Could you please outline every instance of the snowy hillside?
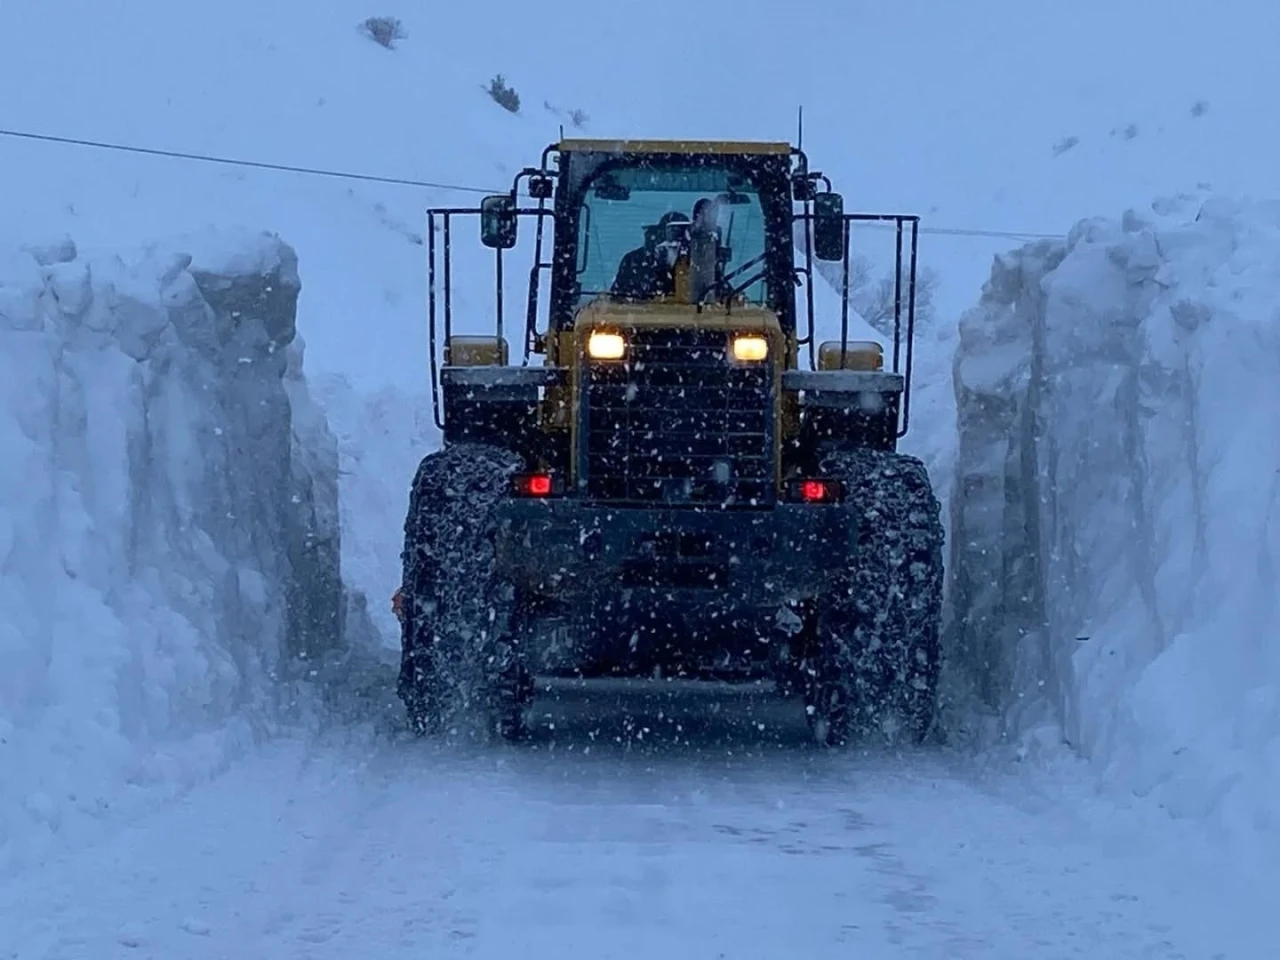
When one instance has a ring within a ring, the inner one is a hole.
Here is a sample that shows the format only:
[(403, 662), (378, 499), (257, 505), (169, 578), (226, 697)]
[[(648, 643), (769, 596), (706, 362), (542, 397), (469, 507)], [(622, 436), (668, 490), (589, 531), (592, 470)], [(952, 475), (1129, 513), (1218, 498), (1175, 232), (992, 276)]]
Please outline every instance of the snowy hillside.
[(301, 380), (301, 345), (295, 338), (296, 263), (291, 249), (271, 238), (233, 233), (207, 236), (118, 258), (86, 258), (68, 241), (46, 250), (7, 251), (0, 264), (0, 874), (41, 852), (48, 840), (91, 836), (94, 822), (133, 811), (206, 775), (271, 728), (288, 706), (292, 657), (318, 657), (341, 643), (335, 444)]
[(1093, 762), (1103, 783), (1155, 799), (1178, 818), (1208, 819), (1247, 849), (1261, 844), (1280, 853), (1280, 565), (1280, 458), (1274, 412), (1280, 405), (1280, 203), (1168, 200), (1113, 220), (1082, 220), (1066, 242), (1033, 245), (999, 259), (980, 304), (963, 319), (956, 367), (960, 454), (952, 536), (958, 650), (982, 669), (983, 693), (1008, 713), (1008, 728), (1034, 743), (1064, 738)]
[[(1257, 0), (1179, 0), (1154, 14), (1147, 0), (1089, 0), (1058, 6), (999, 0), (982, 5), (809, 3), (803, 16), (782, 17), (776, 2), (567, 0), (547, 12), (504, 1), (481, 5), (230, 0), (207, 5), (29, 0), (0, 5), (0, 129), (418, 181), (396, 185), (0, 136), (0, 249), (14, 252), (0, 270), (0, 865), (37, 861), (50, 837), (80, 840), (111, 812), (135, 810), (198, 779), (286, 715), (273, 674), (284, 651), (331, 642), (344, 614), (335, 555), (340, 523), (343, 577), (367, 597), (390, 659), (398, 641), (386, 601), (399, 577), (400, 533), (409, 480), (419, 457), (437, 443), (426, 388), (424, 209), (503, 188), (559, 134), (792, 138), (799, 104), (805, 105), (805, 148), (854, 208), (922, 214), (922, 264), (941, 279), (921, 340), (910, 451), (925, 457), (952, 515), (953, 641), (966, 677), (1025, 746), (1065, 737), (1093, 761), (1101, 782), (1229, 827), (1237, 838), (1275, 829), (1279, 674), (1276, 663), (1274, 457), (1265, 411), (1275, 408), (1275, 216), (1268, 206), (1215, 204), (1195, 223), (1201, 200), (1275, 189), (1271, 91), (1280, 87), (1280, 7)], [(308, 343), (303, 384), (291, 315), (232, 317), (217, 278), (260, 285), (264, 267), (292, 292), (291, 254), (259, 232), (279, 235), (298, 256), (297, 326)], [(1119, 223), (1088, 221), (1070, 236), (1011, 253), (1026, 234), (1057, 234), (1080, 218), (1176, 193), (1189, 199)], [(460, 253), (462, 325), (479, 325), (490, 288), (489, 257)], [(406, 36), (388, 50), (363, 34), (361, 21), (382, 14), (401, 17)], [(220, 236), (115, 259), (116, 252), (214, 226)], [(484, 89), (500, 72), (522, 96), (519, 110), (506, 111)], [(329, 785), (359, 779), (345, 757)], [(344, 818), (322, 804), (309, 810), (318, 823)], [(324, 602), (320, 625), (291, 618)]]
[[(613, 4), (604, 16), (597, 0), (568, 0), (544, 15), (505, 0), (479, 5), (368, 4), (362, 0), (271, 0), (174, 7), (147, 0), (97, 5), (49, 0), (0, 6), (0, 128), (500, 190), (566, 127), (594, 135), (794, 137), (797, 105), (805, 105), (805, 147), (856, 208), (920, 213), (929, 228), (1053, 232), (1093, 211), (1121, 209), (1140, 197), (1191, 190), (1204, 181), (1226, 193), (1259, 188), (1272, 179), (1271, 151), (1260, 143), (1280, 69), (1269, 48), (1280, 29), (1280, 9), (1257, 0), (1179, 0), (1154, 17), (1146, 0), (1087, 0), (1060, 8), (1014, 0), (991, 0), (977, 17), (964, 5), (810, 3), (800, 19), (779, 23), (776, 3), (662, 0)], [(475, 201), (476, 194), (361, 183), (0, 138), (0, 169), (23, 188), (0, 194), (0, 232), (24, 243), (69, 232), (86, 248), (143, 242), (216, 223), (277, 231), (296, 247), (307, 275), (301, 306), (312, 371), (344, 374), (360, 385), (422, 388), (423, 208)], [(1010, 239), (931, 233), (924, 238), (924, 260), (943, 277), (938, 309), (951, 318), (975, 301), (993, 255), (1016, 243)], [(399, 16), (407, 36), (388, 51), (363, 35), (358, 25), (371, 15)], [(494, 103), (483, 88), (501, 73), (522, 98), (515, 115)], [(761, 35), (775, 24), (783, 35), (759, 57)], [(587, 116), (581, 131), (568, 118), (575, 109)], [(57, 58), (41, 38), (56, 38)]]

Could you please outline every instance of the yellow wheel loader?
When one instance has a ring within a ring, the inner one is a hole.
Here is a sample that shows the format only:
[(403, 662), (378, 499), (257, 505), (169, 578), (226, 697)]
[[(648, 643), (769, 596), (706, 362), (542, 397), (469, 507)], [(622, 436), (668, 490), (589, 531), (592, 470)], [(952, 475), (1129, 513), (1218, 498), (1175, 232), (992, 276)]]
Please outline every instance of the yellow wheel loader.
[[(487, 197), (476, 207), (428, 211), (428, 318), (433, 399), (444, 445), (424, 458), (412, 483), (396, 608), (402, 624), (402, 665), (398, 688), (414, 731), (444, 730), (469, 713), (505, 739), (525, 736), (540, 678), (683, 678), (766, 684), (803, 702), (814, 737), (835, 745), (862, 730), (902, 731), (918, 741), (931, 729), (938, 673), (943, 537), (937, 501), (922, 463), (896, 450), (908, 426), (919, 224), (914, 215), (845, 213), (842, 196), (788, 143), (568, 140), (548, 146), (539, 166), (522, 170), (509, 193)], [(883, 343), (850, 337), (850, 228), (866, 224), (893, 238), (895, 281), (890, 368)], [(493, 252), (493, 300), (456, 311), (457, 224), (477, 219), (481, 243)], [(839, 311), (815, 318), (816, 261), (827, 263)], [(509, 269), (522, 224), (532, 256), (528, 271)], [(507, 318), (513, 299), (522, 306), (518, 322)], [(830, 340), (816, 336), (817, 320), (833, 331)]]

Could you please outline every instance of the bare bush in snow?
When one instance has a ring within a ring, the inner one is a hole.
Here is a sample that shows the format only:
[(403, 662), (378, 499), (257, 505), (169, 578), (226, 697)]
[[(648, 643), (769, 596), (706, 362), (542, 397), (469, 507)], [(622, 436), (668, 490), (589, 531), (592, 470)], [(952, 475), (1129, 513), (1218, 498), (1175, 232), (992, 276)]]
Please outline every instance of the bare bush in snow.
[(407, 35), (400, 20), (393, 17), (370, 17), (363, 22), (362, 27), (368, 36), (380, 45), (388, 49), (394, 49), (395, 43), (400, 40), (406, 39)]
[[(895, 289), (894, 277), (892, 271), (873, 286), (867, 274), (861, 274), (865, 281), (855, 286), (851, 282), (851, 290), (857, 289), (856, 293), (851, 292), (851, 300), (867, 322), (885, 336), (892, 338), (894, 331)], [(933, 319), (933, 300), (938, 282), (938, 273), (927, 266), (918, 270), (916, 280), (915, 325), (917, 333), (929, 326)], [(909, 276), (903, 276), (900, 312), (902, 337), (906, 335)]]
[(1054, 157), (1059, 156), (1072, 149), (1079, 144), (1080, 141), (1078, 136), (1068, 136), (1056, 142), (1053, 146), (1052, 150)]
[(509, 112), (516, 113), (520, 110), (520, 98), (516, 91), (507, 85), (503, 76), (499, 73), (491, 81), (487, 91), (493, 100)]
[(588, 124), (590, 119), (587, 113), (579, 108), (564, 110), (554, 104), (548, 100), (544, 100), (543, 106), (550, 113), (564, 121), (576, 129), (582, 129)]

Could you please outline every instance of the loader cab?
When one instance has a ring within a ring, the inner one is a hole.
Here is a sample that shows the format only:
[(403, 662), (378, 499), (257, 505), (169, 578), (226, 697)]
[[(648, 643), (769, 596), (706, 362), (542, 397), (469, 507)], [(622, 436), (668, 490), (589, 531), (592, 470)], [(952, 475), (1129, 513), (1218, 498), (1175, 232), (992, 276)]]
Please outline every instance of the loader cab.
[[(766, 307), (776, 314), (784, 329), (795, 329), (789, 147), (766, 153), (617, 151), (590, 146), (561, 152), (555, 219), (558, 232), (552, 275), (550, 327), (568, 330), (582, 307), (600, 300), (662, 301), (698, 307), (719, 302)], [(654, 271), (653, 295), (626, 283), (628, 259)]]
[[(758, 307), (770, 311), (791, 337), (797, 329), (795, 238), (795, 202), (815, 202), (812, 216), (815, 254), (821, 259), (839, 261), (844, 254), (843, 201), (836, 193), (820, 193), (802, 155), (785, 143), (751, 143), (565, 140), (544, 157), (543, 170), (528, 170), (528, 193), (547, 211), (553, 232), (549, 259), (540, 265), (551, 275), (545, 326), (550, 333), (572, 329), (575, 317), (584, 306), (604, 300)], [(482, 242), (496, 251), (516, 245), (518, 215), (516, 193), (492, 196), (482, 202)], [(643, 285), (634, 283), (637, 269), (645, 273)], [(539, 262), (544, 224), (539, 220)]]

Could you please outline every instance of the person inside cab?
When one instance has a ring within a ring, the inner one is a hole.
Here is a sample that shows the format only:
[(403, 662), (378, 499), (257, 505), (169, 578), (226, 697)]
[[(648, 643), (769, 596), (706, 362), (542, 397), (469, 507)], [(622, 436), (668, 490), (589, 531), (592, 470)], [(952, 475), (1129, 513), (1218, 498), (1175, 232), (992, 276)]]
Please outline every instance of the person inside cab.
[(657, 224), (645, 226), (645, 240), (643, 246), (632, 250), (623, 256), (611, 291), (612, 295), (625, 299), (642, 300), (671, 295), (674, 289), (673, 269), (675, 260), (675, 247), (673, 242), (671, 224), (689, 224), (689, 218), (683, 213), (673, 211), (663, 215)]
[(690, 296), (692, 303), (703, 303), (707, 298), (719, 295), (722, 284), (725, 251), (721, 244), (721, 233), (718, 223), (719, 210), (715, 201), (709, 198), (702, 198), (693, 206), (693, 219), (689, 230)]

